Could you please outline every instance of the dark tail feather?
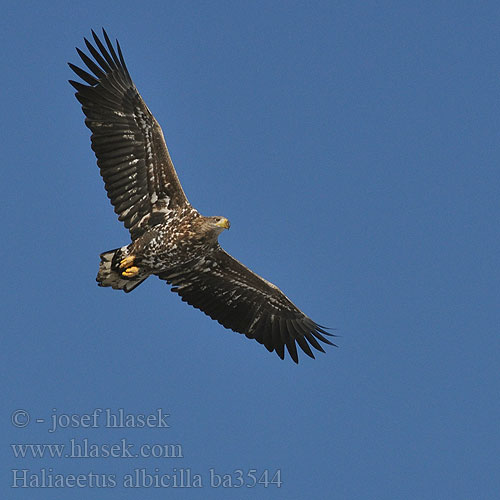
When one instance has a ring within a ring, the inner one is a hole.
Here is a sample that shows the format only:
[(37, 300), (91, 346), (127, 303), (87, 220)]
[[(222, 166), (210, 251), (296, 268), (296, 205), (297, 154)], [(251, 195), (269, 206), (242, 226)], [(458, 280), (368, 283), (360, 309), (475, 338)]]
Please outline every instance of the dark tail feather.
[(150, 275), (143, 276), (139, 276), (135, 278), (123, 278), (116, 264), (125, 256), (127, 247), (123, 247), (105, 252), (100, 255), (101, 260), (98, 273), (96, 280), (101, 287), (109, 287), (129, 293), (142, 283)]

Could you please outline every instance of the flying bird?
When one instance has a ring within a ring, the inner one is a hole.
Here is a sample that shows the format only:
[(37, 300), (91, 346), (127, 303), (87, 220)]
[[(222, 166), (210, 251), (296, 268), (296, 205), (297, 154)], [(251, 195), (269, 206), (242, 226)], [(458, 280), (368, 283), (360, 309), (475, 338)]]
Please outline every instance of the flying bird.
[(69, 63), (70, 67), (84, 83), (70, 80), (86, 117), (85, 124), (92, 131), (91, 142), (108, 196), (119, 219), (130, 232), (132, 243), (101, 254), (97, 281), (99, 286), (130, 292), (153, 274), (166, 281), (182, 300), (202, 311), (225, 327), (255, 340), (284, 359), (286, 349), (293, 360), (298, 363), (297, 344), (308, 356), (315, 358), (311, 347), (325, 353), (320, 341), (334, 346), (325, 336), (333, 336), (294, 305), (277, 286), (257, 275), (222, 249), (218, 242), (219, 233), (230, 227), (229, 219), (221, 216), (203, 217), (188, 201), (175, 170), (160, 126), (140, 95), (131, 78), (117, 40), (115, 49), (103, 28), (103, 41), (92, 31), (94, 45), (85, 38), (85, 44), (91, 57), (76, 48), (87, 70)]

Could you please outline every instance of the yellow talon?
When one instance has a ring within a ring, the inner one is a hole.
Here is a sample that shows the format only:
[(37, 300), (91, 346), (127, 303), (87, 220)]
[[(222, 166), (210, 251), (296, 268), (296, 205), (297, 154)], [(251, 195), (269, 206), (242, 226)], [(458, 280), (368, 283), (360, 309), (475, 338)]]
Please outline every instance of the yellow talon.
[(135, 257), (134, 255), (129, 255), (122, 259), (120, 262), (119, 268), (126, 268), (130, 266), (134, 263)]
[(139, 272), (139, 268), (135, 266), (133, 266), (126, 269), (126, 270), (122, 272), (122, 276), (129, 278), (132, 277), (136, 276)]

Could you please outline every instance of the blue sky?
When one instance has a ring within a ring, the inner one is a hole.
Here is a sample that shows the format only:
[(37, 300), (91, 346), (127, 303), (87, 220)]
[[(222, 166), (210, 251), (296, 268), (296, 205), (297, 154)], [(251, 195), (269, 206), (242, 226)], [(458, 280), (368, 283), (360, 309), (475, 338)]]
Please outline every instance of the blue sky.
[[(499, 312), (500, 8), (497, 2), (144, 2), (6, 2), (0, 36), (2, 47), (3, 278), (2, 323), (2, 476), (3, 499), (70, 499), (187, 498), (351, 499), (384, 498), (467, 500), (498, 498), (500, 442)], [(67, 80), (73, 77), (65, 62), (79, 63), (74, 47), (102, 26), (120, 40), (131, 76), (162, 127), (186, 195), (201, 213), (227, 215), (233, 226), (219, 239), (227, 251), (278, 286), (313, 319), (336, 329), (338, 346), (312, 360), (303, 355), (299, 366), (226, 329), (180, 301), (162, 281), (151, 279), (129, 295), (95, 286), (99, 253), (128, 243), (128, 234), (116, 218), (103, 190), (81, 111)], [(183, 458), (16, 458), (10, 444), (64, 444), (85, 439), (97, 444), (181, 444)], [(169, 428), (108, 429), (100, 419), (96, 427), (61, 428), (48, 433), (52, 416), (89, 415), (97, 408), (133, 414), (168, 413)], [(13, 469), (68, 475), (96, 473), (116, 476), (116, 487), (12, 488)], [(201, 476), (205, 488), (123, 488), (122, 478), (136, 469), (166, 475), (182, 469)], [(219, 474), (245, 474), (245, 488), (210, 488), (210, 469)], [(259, 476), (281, 470), (282, 485), (246, 487), (253, 468)], [(23, 428), (10, 423), (15, 410), (26, 410), (32, 420)]]

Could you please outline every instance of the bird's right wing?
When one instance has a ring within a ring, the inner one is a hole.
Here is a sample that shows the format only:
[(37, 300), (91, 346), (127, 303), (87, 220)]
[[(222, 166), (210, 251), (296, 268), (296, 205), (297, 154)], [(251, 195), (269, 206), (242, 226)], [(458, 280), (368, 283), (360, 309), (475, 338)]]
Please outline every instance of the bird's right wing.
[(274, 351), (284, 360), (284, 345), (294, 361), (298, 362), (296, 342), (308, 356), (314, 358), (310, 345), (320, 351), (325, 352), (318, 340), (334, 346), (324, 335), (332, 336), (295, 306), (278, 287), (257, 275), (218, 246), (214, 251), (196, 262), (159, 274), (160, 278), (173, 285), (172, 291), (180, 295), (183, 301), (199, 309), (225, 327), (254, 339), (265, 346), (270, 352)]
[(105, 45), (92, 30), (95, 47), (85, 38), (85, 43), (94, 60), (77, 48), (77, 52), (91, 73), (69, 63), (70, 68), (88, 85), (69, 80), (77, 91), (75, 95), (80, 102), (86, 118), (85, 123), (92, 132), (91, 141), (109, 198), (119, 218), (129, 230), (133, 240), (141, 235), (149, 225), (151, 215), (155, 212), (165, 212), (171, 209), (189, 205), (171, 160), (161, 128), (136, 89), (127, 69), (118, 43), (116, 53), (106, 33), (103, 29)]

